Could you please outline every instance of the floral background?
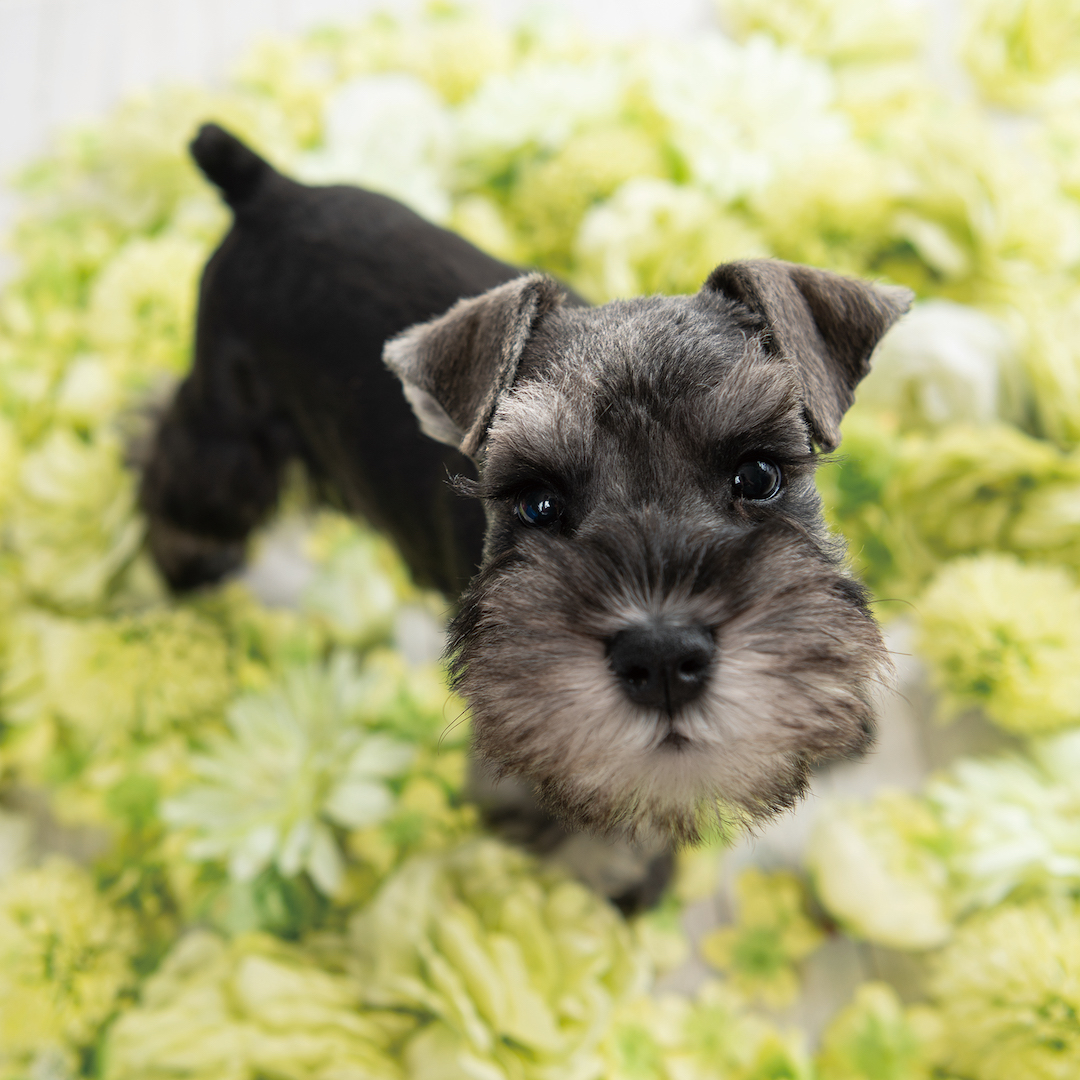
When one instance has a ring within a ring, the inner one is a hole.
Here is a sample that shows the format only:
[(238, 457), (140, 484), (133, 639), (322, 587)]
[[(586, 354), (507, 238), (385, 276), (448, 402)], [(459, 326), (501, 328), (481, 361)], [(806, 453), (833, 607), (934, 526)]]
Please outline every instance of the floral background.
[[(127, 101), (103, 123), (67, 134), (20, 177), (22, 212), (9, 240), (18, 265), (0, 300), (0, 1079), (416, 1080), (1018, 1080), (1080, 1076), (1080, 9), (1074, 0), (965, 0), (951, 38), (932, 37), (921, 9), (895, 0), (721, 0), (714, 29), (689, 39), (601, 43), (546, 15), (502, 26), (469, 9), (436, 4), (414, 19), (385, 15), (255, 47), (219, 91), (165, 87)], [(298, 474), (242, 579), (180, 602), (168, 596), (145, 555), (133, 467), (155, 411), (187, 366), (196, 277), (228, 218), (183, 151), (197, 123), (210, 117), (230, 126), (280, 166), (312, 182), (346, 180), (389, 192), (504, 259), (556, 272), (596, 302), (646, 291), (693, 291), (718, 261), (767, 254), (911, 286), (919, 303), (883, 344), (820, 485), (834, 525), (849, 538), (854, 568), (872, 588), (898, 662), (899, 691), (882, 695), (882, 749), (867, 762), (822, 774), (806, 807), (734, 849), (682, 853), (674, 889), (657, 911), (629, 922), (555, 865), (543, 865), (483, 834), (462, 790), (469, 724), (436, 659), (445, 601), (414, 589), (390, 547), (356, 523), (314, 507)]]

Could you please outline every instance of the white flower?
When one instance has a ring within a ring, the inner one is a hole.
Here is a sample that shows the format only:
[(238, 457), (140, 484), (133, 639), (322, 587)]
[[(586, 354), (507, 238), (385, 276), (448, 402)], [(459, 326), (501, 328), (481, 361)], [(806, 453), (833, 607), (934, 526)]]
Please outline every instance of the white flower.
[(576, 253), (580, 262), (579, 281), (588, 294), (604, 299), (660, 292), (695, 292), (715, 265), (726, 260), (767, 254), (760, 238), (744, 222), (730, 214), (703, 190), (656, 178), (637, 177), (624, 183), (609, 200), (594, 207), (584, 218), (576, 242)]
[(1018, 369), (1019, 359), (1008, 333), (1000, 323), (978, 310), (941, 299), (918, 304), (888, 332), (875, 352), (871, 373), (859, 390), (859, 402), (889, 409), (917, 422), (934, 426), (957, 422), (988, 424), (1000, 418), (1003, 404), (1002, 381)]
[(559, 148), (571, 135), (585, 127), (616, 118), (622, 106), (629, 78), (625, 66), (608, 57), (576, 63), (565, 62), (529, 63), (510, 73), (493, 75), (461, 108), (458, 117), (458, 150), (461, 161), (498, 167), (514, 153), (526, 147), (550, 151)]
[(654, 105), (669, 124), (673, 143), (688, 163), (693, 180), (726, 202), (761, 191), (778, 176), (800, 167), (805, 161), (831, 154), (849, 138), (847, 120), (832, 108), (834, 89), (828, 67), (762, 37), (754, 37), (741, 47), (716, 34), (702, 34), (692, 43), (652, 47), (642, 59), (643, 74)]
[(859, 937), (891, 948), (920, 950), (939, 946), (949, 938), (952, 929), (946, 902), (946, 867), (926, 842), (934, 840), (937, 824), (919, 799), (897, 792), (883, 792), (873, 803), (837, 805), (825, 809), (812, 836), (806, 859), (821, 902), (849, 931)]
[(340, 886), (343, 859), (331, 826), (358, 827), (375, 823), (390, 812), (394, 800), (385, 780), (402, 772), (413, 755), (412, 747), (365, 729), (359, 718), (365, 686), (350, 655), (338, 653), (325, 668), (315, 665), (289, 669), (279, 687), (239, 699), (228, 712), (229, 736), (216, 739), (208, 754), (194, 758), (192, 768), (204, 783), (164, 803), (162, 817), (174, 826), (191, 827), (199, 834), (188, 851), (196, 859), (226, 858), (232, 878), (248, 881), (272, 864), (286, 877), (306, 871), (319, 889), (330, 895)]
[(1048, 886), (1063, 890), (1076, 888), (1080, 881), (1080, 731), (1072, 731), (1034, 744), (1032, 762), (1015, 756), (988, 760), (963, 760), (955, 765), (949, 777), (931, 782), (926, 792), (952, 836), (951, 866), (958, 880), (961, 903), (966, 906), (992, 906), (1021, 885)]
[(324, 114), (325, 148), (306, 156), (297, 165), (297, 173), (309, 183), (355, 183), (395, 197), (430, 219), (442, 223), (450, 214), (450, 200), (446, 187), (453, 137), (451, 114), (434, 91), (417, 77), (400, 72), (351, 79), (328, 99)]

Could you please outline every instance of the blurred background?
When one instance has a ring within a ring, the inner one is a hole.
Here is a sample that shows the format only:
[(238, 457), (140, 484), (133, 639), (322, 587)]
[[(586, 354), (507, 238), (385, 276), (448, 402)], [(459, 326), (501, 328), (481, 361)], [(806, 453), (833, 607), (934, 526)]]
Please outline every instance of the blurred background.
[[(1080, 42), (1076, 0), (684, 0), (468, 6), (310, 0), (0, 0), (0, 487), (0, 1080), (73, 1078), (560, 1080), (1009, 1080), (1080, 1075)], [(196, 276), (229, 219), (182, 149), (197, 121), (225, 121), (284, 169), (310, 182), (346, 180), (387, 191), (503, 258), (560, 274), (591, 299), (695, 289), (716, 261), (765, 254), (910, 286), (918, 303), (882, 345), (845, 426), (842, 454), (819, 474), (827, 512), (873, 595), (897, 666), (895, 690), (882, 693), (880, 742), (866, 761), (822, 770), (802, 806), (729, 849), (680, 853), (676, 883), (658, 911), (632, 921), (483, 835), (462, 790), (468, 734), (437, 663), (447, 604), (414, 588), (388, 545), (345, 517), (314, 508), (298, 475), (238, 580), (190, 599), (170, 598), (147, 558), (135, 496), (137, 445), (188, 363)]]
[[(97, 117), (131, 93), (170, 82), (219, 86), (232, 66), (257, 38), (268, 35), (294, 34), (328, 23), (350, 22), (375, 10), (414, 11), (424, 5), (413, 0), (384, 3), (373, 0), (0, 0), (0, 178), (46, 147), (50, 135), (63, 127)], [(671, 0), (660, 5), (643, 0), (596, 0), (562, 7), (589, 32), (605, 39), (624, 39), (655, 32), (682, 38), (716, 21), (709, 0)], [(477, 6), (504, 23), (539, 5), (527, 0), (490, 0)], [(11, 219), (14, 198), (6, 186), (0, 187), (0, 231)]]

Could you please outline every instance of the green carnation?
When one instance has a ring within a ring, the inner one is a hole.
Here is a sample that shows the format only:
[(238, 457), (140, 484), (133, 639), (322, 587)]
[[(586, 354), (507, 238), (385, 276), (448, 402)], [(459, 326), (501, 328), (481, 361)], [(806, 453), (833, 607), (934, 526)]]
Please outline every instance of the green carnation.
[(57, 857), (37, 869), (16, 870), (0, 883), (0, 1075), (7, 1080), (20, 1080), (34, 1068), (34, 1063), (54, 1059), (73, 1065), (76, 1054), (92, 1045), (103, 1023), (110, 1017), (134, 982), (130, 962), (137, 943), (131, 920), (111, 907), (96, 891), (86, 871)]
[(886, 498), (897, 466), (898, 448), (897, 425), (892, 417), (857, 408), (844, 419), (841, 453), (818, 470), (816, 481), (823, 500), (826, 518), (847, 540), (850, 559), (860, 578), (882, 596), (895, 596), (902, 552), (895, 541), (898, 523), (894, 518), (896, 510)]
[(657, 43), (642, 52), (639, 63), (651, 103), (667, 125), (670, 142), (685, 163), (689, 179), (725, 204), (759, 193), (780, 177), (791, 175), (793, 182), (808, 166), (843, 151), (851, 138), (847, 120), (833, 107), (834, 85), (828, 67), (789, 48), (780, 48), (764, 37), (755, 37), (740, 47), (718, 34), (705, 33), (688, 43)]
[(1080, 26), (1074, 5), (1068, 0), (965, 0), (966, 24), (962, 52), (964, 63), (987, 101), (1013, 108), (1023, 108), (1036, 104), (1051, 92), (1054, 82), (1069, 82), (1080, 63)]
[(194, 859), (224, 859), (234, 880), (250, 881), (272, 864), (286, 878), (304, 871), (324, 894), (333, 894), (341, 886), (344, 866), (334, 826), (359, 827), (379, 820), (389, 813), (395, 800), (386, 780), (403, 772), (414, 752), (409, 745), (370, 730), (360, 719), (365, 685), (349, 655), (337, 652), (325, 667), (312, 664), (287, 668), (280, 683), (262, 693), (243, 696), (227, 711), (228, 734), (209, 738), (207, 753), (191, 758), (191, 768), (202, 783), (166, 801), (161, 814), (172, 826), (190, 828), (197, 834), (188, 851)]
[(963, 907), (990, 907), (1019, 890), (1064, 893), (1080, 886), (1080, 733), (1073, 731), (1032, 743), (1032, 759), (1010, 756), (981, 760), (962, 760), (927, 786), (926, 795), (949, 835), (949, 862), (958, 904)]
[(19, 564), (23, 585), (31, 594), (61, 607), (84, 608), (100, 604), (117, 576), (133, 558), (142, 540), (143, 524), (135, 517), (134, 476), (123, 466), (121, 441), (103, 432), (87, 442), (66, 428), (55, 428), (40, 446), (27, 453), (21, 464), (18, 489), (13, 499), (8, 526), (11, 546)]
[[(923, 582), (943, 560), (959, 555), (973, 555), (988, 549), (1049, 557), (1069, 555), (1075, 558), (1079, 542), (1068, 527), (1077, 510), (1069, 508), (1080, 490), (1080, 456), (1063, 454), (1053, 446), (1005, 425), (970, 426), (958, 424), (947, 426), (934, 435), (910, 435), (902, 440), (892, 476), (883, 494), (891, 528), (890, 547), (909, 589)], [(1038, 533), (1039, 524), (1047, 526), (1046, 533)]]
[(443, 855), (415, 857), (389, 878), (372, 903), (354, 919), (349, 930), (366, 999), (373, 1006), (406, 1010), (426, 1018), (424, 1026), (402, 1051), (410, 1076), (513, 1076), (551, 1080), (598, 1075), (597, 1049), (617, 1004), (641, 987), (640, 961), (632, 951), (629, 931), (615, 910), (579, 884), (539, 868), (522, 853), (491, 841), (479, 841)]
[(1032, 904), (1016, 907), (1007, 906), (970, 920), (958, 931), (956, 939), (941, 955), (930, 984), (947, 1037), (941, 1040), (941, 1064), (952, 1073), (978, 1080), (1069, 1080), (1080, 1072), (1080, 912), (1072, 902), (1057, 906)]
[(451, 171), (452, 118), (447, 108), (430, 87), (414, 76), (396, 72), (359, 77), (342, 85), (327, 99), (323, 124), (324, 135), (321, 147), (298, 162), (297, 174), (309, 183), (351, 183), (393, 196), (433, 222), (445, 222), (451, 206), (447, 186)]
[(603, 1043), (604, 1080), (755, 1080), (811, 1080), (812, 1068), (801, 1039), (795, 1032), (783, 1032), (763, 1017), (748, 1010), (744, 1001), (727, 986), (710, 980), (691, 998), (667, 994), (654, 997), (638, 997), (618, 1010)]
[(1023, 357), (1029, 392), (1033, 400), (1036, 424), (1039, 433), (1065, 447), (1075, 447), (1080, 440), (1080, 354), (1077, 343), (1080, 332), (1080, 301), (1071, 282), (1042, 279), (1034, 280), (1028, 287), (1018, 287), (1008, 298), (1012, 317), (1023, 345)]
[(933, 1075), (928, 1048), (920, 1037), (919, 1024), (907, 1015), (893, 988), (881, 982), (866, 982), (857, 988), (852, 1002), (833, 1018), (823, 1036), (817, 1063), (819, 1080), (930, 1080)]
[(137, 237), (125, 244), (94, 279), (86, 327), (89, 343), (135, 377), (134, 387), (153, 385), (154, 376), (182, 374), (189, 365), (191, 333), (199, 273), (209, 253), (206, 243), (180, 235), (167, 234), (151, 238)]
[(607, 200), (594, 207), (585, 216), (575, 242), (577, 265), (575, 280), (585, 293), (602, 300), (657, 293), (695, 293), (718, 262), (768, 254), (763, 242), (745, 220), (727, 210), (701, 189), (645, 176), (627, 181)]
[(387, 539), (338, 516), (325, 515), (317, 524), (305, 546), (318, 565), (314, 576), (304, 589), (300, 605), (303, 612), (324, 622), (333, 640), (342, 644), (364, 646), (389, 637), (394, 618), (403, 602), (417, 596), (399, 555)]
[(974, 308), (934, 299), (917, 305), (884, 337), (875, 351), (870, 374), (859, 387), (859, 403), (896, 415), (905, 429), (924, 427), (937, 428), (950, 423), (994, 424), (1009, 407), (1005, 390), (1016, 383), (1019, 361), (1005, 326)]
[(836, 64), (847, 62), (870, 63), (909, 57), (921, 47), (926, 27), (920, 11), (893, 0), (870, 7), (847, 0), (720, 0), (719, 6), (723, 19), (740, 38), (764, 31), (779, 42), (797, 47), (806, 55), (826, 58)]
[(1009, 555), (986, 555), (947, 563), (918, 602), (919, 650), (930, 663), (934, 682), (945, 695), (946, 707), (955, 710), (979, 706), (998, 726), (1023, 735), (1047, 733), (1080, 722), (1080, 591), (1071, 576), (1060, 567), (1025, 565)]
[(670, 169), (654, 138), (632, 125), (614, 123), (604, 126), (594, 126), (572, 136), (552, 155), (534, 158), (519, 168), (514, 188), (507, 202), (507, 211), (518, 223), (517, 233), (530, 261), (562, 274), (571, 272), (575, 236), (586, 212), (593, 206), (600, 205), (627, 181), (666, 177)]
[(53, 788), (55, 811), (68, 820), (99, 821), (110, 817), (111, 793), (126, 782), (138, 781), (152, 792), (173, 790), (186, 777), (184, 741), (208, 722), (216, 722), (234, 688), (226, 644), (215, 625), (182, 608), (104, 619), (66, 619), (31, 611), (21, 612), (14, 621), (2, 699), (9, 728), (8, 753), (24, 781)]
[(823, 942), (822, 932), (806, 914), (807, 900), (803, 883), (796, 875), (782, 870), (769, 874), (753, 868), (742, 873), (735, 885), (738, 903), (736, 924), (711, 931), (701, 942), (702, 955), (709, 963), (727, 974), (734, 988), (748, 997), (757, 997), (773, 1008), (784, 1008), (797, 997), (799, 985), (795, 967)]
[(414, 1025), (408, 1017), (366, 1012), (360, 1007), (362, 988), (351, 976), (326, 970), (316, 955), (261, 934), (243, 935), (228, 943), (206, 931), (194, 931), (182, 938), (142, 989), (140, 1004), (122, 1015), (110, 1031), (103, 1049), (103, 1080), (252, 1080), (269, 1075), (287, 1080), (338, 1080), (345, 1077), (367, 1080), (401, 1080), (402, 1074), (388, 1054), (394, 1041)]
[(819, 897), (824, 907), (854, 936), (892, 948), (920, 950), (940, 946), (951, 934), (947, 868), (939, 853), (943, 840), (939, 823), (927, 807), (915, 797), (899, 792), (882, 792), (871, 804), (836, 804), (821, 814), (805, 856)]

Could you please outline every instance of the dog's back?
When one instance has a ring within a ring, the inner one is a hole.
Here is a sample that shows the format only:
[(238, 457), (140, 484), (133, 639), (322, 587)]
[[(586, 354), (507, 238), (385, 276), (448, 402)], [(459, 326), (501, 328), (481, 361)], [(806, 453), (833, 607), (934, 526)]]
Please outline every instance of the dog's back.
[(191, 146), (194, 158), (234, 211), (234, 224), (207, 265), (201, 284), (193, 368), (162, 421), (145, 471), (142, 492), (154, 555), (174, 588), (189, 588), (218, 578), (240, 563), (245, 538), (275, 504), (286, 461), (298, 455), (347, 507), (393, 537), (418, 581), (455, 597), (480, 563), (483, 517), (476, 503), (455, 496), (446, 477), (471, 468), (464, 457), (422, 435), (398, 381), (381, 363), (383, 341), (407, 327), (442, 313), (461, 297), (475, 295), (522, 272), (489, 257), (459, 237), (429, 223), (390, 198), (349, 186), (307, 187), (286, 178), (219, 126), (205, 125)]

